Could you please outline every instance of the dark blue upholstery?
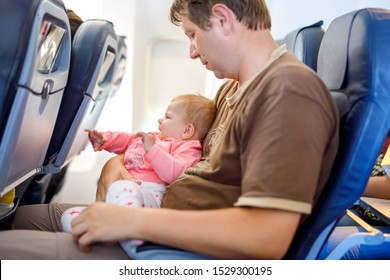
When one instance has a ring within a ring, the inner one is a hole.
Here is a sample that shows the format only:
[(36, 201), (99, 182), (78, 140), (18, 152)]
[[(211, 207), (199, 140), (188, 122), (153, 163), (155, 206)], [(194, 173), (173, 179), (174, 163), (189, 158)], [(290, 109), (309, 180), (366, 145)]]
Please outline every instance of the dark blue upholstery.
[(299, 229), (289, 251), (286, 258), (291, 259), (315, 259), (321, 247), (333, 228), (335, 223), (356, 200), (360, 197), (364, 190), (375, 161), (390, 127), (390, 54), (388, 50), (390, 45), (390, 11), (379, 9), (362, 9), (344, 15), (334, 20), (330, 25), (323, 38), (318, 57), (318, 73), (329, 88), (339, 108), (341, 116), (340, 145), (339, 150), (330, 178), (311, 215)]
[[(68, 19), (63, 4), (60, 0), (24, 0), (12, 1), (0, 0), (0, 142), (0, 193), (8, 190), (17, 186), (38, 172), (38, 168), (44, 163), (44, 156), (47, 150), (53, 130), (69, 72), (70, 50), (70, 36)], [(60, 44), (58, 55), (54, 59), (53, 65), (45, 72), (39, 69), (39, 63), (38, 56), (42, 37), (41, 30), (47, 23), (65, 30), (65, 34)]]
[(311, 25), (296, 29), (287, 34), (282, 42), (285, 43), (288, 50), (293, 53), (303, 62), (315, 71), (317, 70), (317, 63), (318, 53), (323, 36), (325, 31), (322, 29), (323, 21), (320, 21)]
[(20, 34), (27, 34), (31, 33), (32, 23), (34, 21), (36, 9), (40, 3), (40, 0), (30, 1), (28, 0), (9, 3), (9, 1), (2, 0), (0, 3), (0, 23), (2, 27), (0, 30), (0, 36), (5, 39), (0, 40), (0, 61), (1, 65), (0, 72), (0, 135), (3, 135), (4, 130), (12, 102), (16, 94), (16, 89), (15, 85), (23, 67), (23, 61), (26, 55), (30, 36), (20, 36)]
[[(47, 164), (42, 172), (49, 173), (53, 173), (57, 172), (64, 166), (70, 162), (72, 158), (81, 152), (86, 146), (88, 139), (84, 129), (89, 128), (94, 128), (96, 124), (108, 96), (112, 88), (112, 83), (115, 65), (115, 57), (117, 53), (117, 44), (115, 31), (112, 23), (105, 20), (88, 20), (81, 24), (76, 33), (72, 45), (72, 52), (69, 78), (61, 105), (60, 110), (53, 134), (46, 157)], [(99, 81), (99, 74), (106, 58), (109, 54), (114, 55), (113, 60), (106, 75), (102, 81)]]

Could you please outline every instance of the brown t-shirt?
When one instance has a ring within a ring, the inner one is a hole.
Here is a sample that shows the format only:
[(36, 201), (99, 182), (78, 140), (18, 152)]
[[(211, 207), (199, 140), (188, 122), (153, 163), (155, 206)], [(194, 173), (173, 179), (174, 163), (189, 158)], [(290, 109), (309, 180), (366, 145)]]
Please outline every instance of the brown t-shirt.
[(338, 147), (338, 127), (339, 121), (337, 109), (326, 87), (316, 74), (288, 52), (282, 52), (254, 77), (239, 88), (237, 81), (227, 81), (216, 94), (217, 117), (203, 144), (203, 158), (196, 166), (188, 169), (183, 175), (170, 185), (162, 203), (162, 207), (178, 209), (213, 209), (240, 206), (271, 208), (309, 214), (329, 175)]

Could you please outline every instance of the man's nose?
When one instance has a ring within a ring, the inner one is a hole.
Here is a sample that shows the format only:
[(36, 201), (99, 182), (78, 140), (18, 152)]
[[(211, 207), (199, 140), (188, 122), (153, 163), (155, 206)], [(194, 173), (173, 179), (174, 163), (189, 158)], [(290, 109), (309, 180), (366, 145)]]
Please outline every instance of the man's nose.
[(195, 45), (192, 42), (190, 45), (190, 57), (191, 59), (195, 59), (199, 58), (199, 54), (197, 50)]

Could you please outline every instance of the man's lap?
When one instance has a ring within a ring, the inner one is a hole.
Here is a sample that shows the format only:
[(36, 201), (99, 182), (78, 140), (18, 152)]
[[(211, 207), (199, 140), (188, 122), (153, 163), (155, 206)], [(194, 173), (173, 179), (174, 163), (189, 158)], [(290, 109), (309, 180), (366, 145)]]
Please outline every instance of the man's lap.
[(130, 259), (127, 255), (121, 248), (118, 243), (97, 244), (92, 246), (92, 250), (88, 253), (81, 251), (71, 234), (62, 232), (60, 221), (62, 213), (67, 209), (77, 205), (71, 204), (64, 204), (53, 203), (49, 204), (28, 205), (20, 207), (17, 211), (13, 225), (14, 230), (8, 231), (0, 231), (0, 259), (4, 260), (11, 259), (25, 260), (28, 259), (50, 259), (54, 260), (61, 259), (84, 259), (88, 260), (109, 259), (117, 260), (124, 259)]
[(0, 231), (0, 259), (5, 260), (9, 260), (13, 259), (18, 260), (95, 260), (115, 260), (130, 259), (117, 243), (98, 244), (93, 246), (91, 252), (84, 252), (80, 250), (77, 244), (74, 240), (71, 234), (60, 232), (49, 232), (33, 230), (14, 230), (10, 231)]
[(13, 224), (13, 229), (22, 229), (33, 230), (48, 231), (53, 232), (62, 231), (62, 229), (60, 221), (62, 213), (68, 208), (81, 205), (69, 204), (52, 203), (48, 204), (40, 204), (28, 205), (22, 206), (17, 209)]

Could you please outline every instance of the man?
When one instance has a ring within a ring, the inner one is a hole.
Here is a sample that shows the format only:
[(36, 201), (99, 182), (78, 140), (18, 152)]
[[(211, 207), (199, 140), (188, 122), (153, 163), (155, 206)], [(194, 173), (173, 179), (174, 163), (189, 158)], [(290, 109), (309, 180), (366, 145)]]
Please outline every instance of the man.
[[(230, 79), (220, 89), (215, 98), (217, 109), (216, 119), (203, 144), (204, 159), (196, 167), (191, 168), (169, 187), (160, 209), (128, 208), (100, 203), (91, 205), (73, 221), (73, 234), (78, 244), (86, 253), (69, 245), (67, 254), (59, 253), (51, 258), (69, 258), (75, 255), (79, 258), (92, 259), (102, 257), (106, 254), (113, 258), (122, 258), (117, 245), (108, 243), (130, 239), (142, 239), (219, 258), (242, 259), (280, 259), (285, 255), (299, 225), (311, 211), (328, 177), (338, 146), (338, 117), (337, 110), (325, 86), (316, 74), (275, 42), (270, 33), (271, 24), (268, 10), (263, 0), (214, 0), (204, 1), (174, 0), (171, 9), (171, 22), (181, 25), (190, 42), (190, 57), (198, 60), (218, 77)], [(104, 200), (106, 186), (120, 178), (126, 178), (119, 158), (114, 158), (103, 170), (97, 194), (98, 200)], [(32, 218), (21, 208), (15, 220), (15, 228), (23, 228)], [(66, 207), (58, 205), (40, 207), (41, 212), (48, 212), (55, 217)], [(14, 231), (12, 236), (0, 233), (0, 239), (7, 237), (7, 242), (23, 242), (23, 236)], [(29, 238), (43, 238), (53, 240), (52, 233), (37, 232)], [(0, 258), (7, 258), (12, 246), (0, 246)], [(62, 244), (70, 243), (69, 236), (60, 236)], [(51, 226), (44, 229), (55, 230), (56, 219), (52, 218)], [(103, 245), (92, 245), (98, 242), (109, 248), (99, 257)], [(42, 257), (32, 249), (28, 253), (35, 258)]]

